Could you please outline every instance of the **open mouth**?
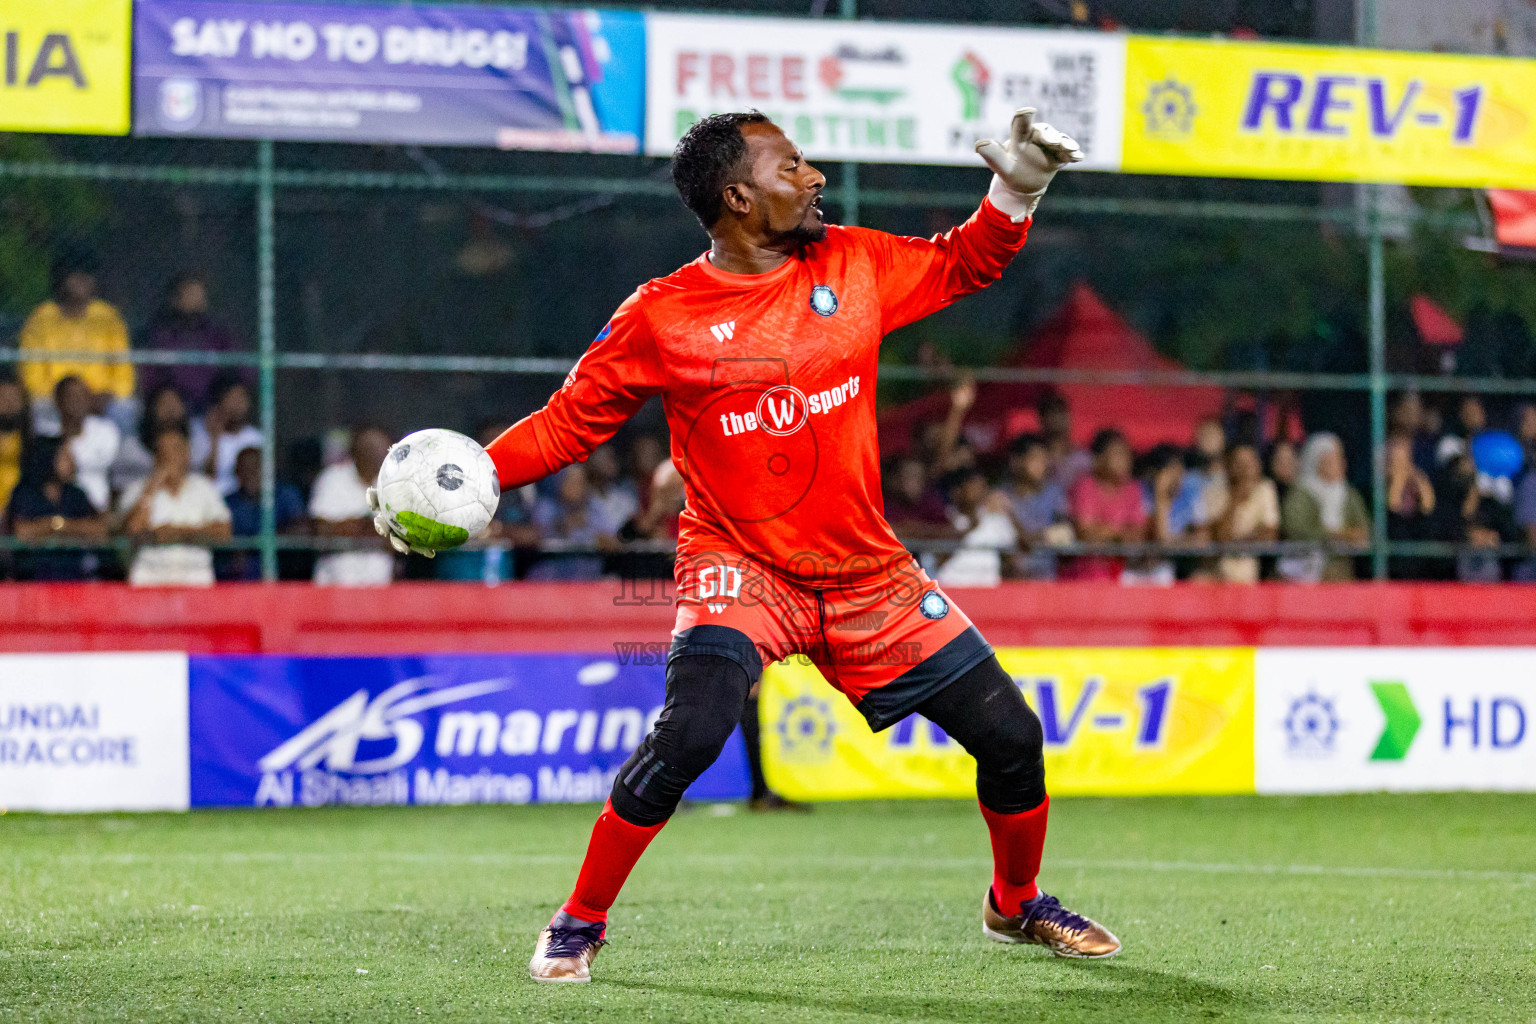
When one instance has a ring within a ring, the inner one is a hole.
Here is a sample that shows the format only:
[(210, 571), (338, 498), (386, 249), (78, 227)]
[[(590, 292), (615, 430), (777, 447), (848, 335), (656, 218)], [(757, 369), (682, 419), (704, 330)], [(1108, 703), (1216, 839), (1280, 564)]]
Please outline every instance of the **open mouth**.
[(818, 220), (823, 219), (822, 202), (823, 198), (819, 193), (810, 203), (809, 209), (815, 213)]

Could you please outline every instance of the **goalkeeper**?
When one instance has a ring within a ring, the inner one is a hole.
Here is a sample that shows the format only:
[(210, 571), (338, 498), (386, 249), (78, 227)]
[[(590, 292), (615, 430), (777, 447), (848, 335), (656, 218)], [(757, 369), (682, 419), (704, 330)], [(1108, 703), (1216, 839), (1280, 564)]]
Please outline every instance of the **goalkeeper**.
[[(983, 931), (998, 942), (1043, 944), (1061, 957), (1096, 958), (1116, 954), (1120, 942), (1106, 929), (1041, 892), (1037, 885), (1048, 816), (1040, 722), (976, 628), (912, 559), (882, 516), (875, 409), (878, 348), (885, 335), (994, 282), (1022, 246), (1036, 206), (1058, 169), (1083, 157), (1076, 144), (1023, 109), (1015, 113), (1007, 143), (985, 140), (975, 148), (994, 173), (987, 196), (965, 224), (927, 240), (823, 223), (824, 178), (772, 121), (757, 112), (714, 115), (694, 124), (676, 146), (672, 174), (682, 198), (710, 235), (711, 249), (673, 274), (641, 285), (618, 309), (546, 406), (516, 424), (489, 446), (504, 491), (525, 485), (586, 457), (652, 396), (661, 396), (671, 432), (672, 458), (687, 484), (675, 568), (678, 604), (667, 669), (665, 706), (653, 730), (622, 767), (594, 829), (574, 890), (538, 938), (529, 973), (542, 981), (584, 982), (604, 939), (607, 914), (631, 870), (691, 783), (719, 756), (764, 665), (803, 652), (879, 731), (916, 711), (936, 723), (976, 758), (980, 809), (990, 834), (995, 867), (981, 907)], [(429, 550), (444, 543), (428, 522), (401, 528), (380, 517), (397, 547)]]

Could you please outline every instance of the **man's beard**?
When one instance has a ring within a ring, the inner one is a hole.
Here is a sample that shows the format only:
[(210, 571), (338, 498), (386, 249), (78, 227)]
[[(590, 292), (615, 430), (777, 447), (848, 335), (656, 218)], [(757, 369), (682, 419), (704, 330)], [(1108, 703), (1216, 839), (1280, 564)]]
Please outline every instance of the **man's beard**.
[(819, 243), (826, 238), (827, 230), (825, 223), (807, 225), (803, 223), (787, 231), (776, 232), (768, 248), (780, 251), (795, 251), (811, 244)]

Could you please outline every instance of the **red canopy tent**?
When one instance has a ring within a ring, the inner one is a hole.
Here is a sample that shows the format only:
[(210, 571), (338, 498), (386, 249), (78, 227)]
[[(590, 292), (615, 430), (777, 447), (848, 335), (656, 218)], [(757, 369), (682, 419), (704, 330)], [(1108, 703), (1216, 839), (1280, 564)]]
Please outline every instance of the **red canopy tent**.
[[(1104, 303), (1088, 285), (1079, 282), (1055, 315), (1000, 365), (1051, 369), (1180, 372), (1184, 366), (1156, 352), (1150, 343)], [(1124, 431), (1134, 448), (1143, 449), (1165, 441), (1188, 445), (1199, 419), (1221, 415), (1225, 391), (1216, 387), (1171, 387), (1158, 385), (1069, 383), (1055, 386), (1071, 406), (1073, 441), (1084, 445), (1103, 427), (1114, 426)], [(964, 435), (982, 452), (999, 451), (1016, 436), (1039, 428), (1034, 404), (1051, 385), (993, 382), (978, 384), (976, 403), (964, 422)], [(882, 448), (887, 455), (903, 453), (911, 448), (915, 424), (944, 418), (949, 409), (948, 391), (940, 391), (887, 410), (879, 416)]]

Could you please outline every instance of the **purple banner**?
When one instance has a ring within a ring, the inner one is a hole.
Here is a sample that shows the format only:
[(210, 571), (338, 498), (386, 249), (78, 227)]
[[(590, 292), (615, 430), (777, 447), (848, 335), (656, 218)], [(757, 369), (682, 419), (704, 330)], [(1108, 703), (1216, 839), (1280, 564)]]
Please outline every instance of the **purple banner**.
[(644, 83), (644, 20), (635, 12), (494, 7), (244, 3), (197, 0), (142, 0), (134, 5), (134, 134), (422, 144), (630, 153), (639, 151)]
[[(329, 804), (417, 804), (602, 802), (620, 767), (649, 730), (665, 699), (665, 669), (660, 665), (623, 664), (604, 656), (557, 654), (380, 656), (372, 657), (193, 656), (189, 668), (190, 794), (192, 806), (317, 806)], [(750, 792), (745, 749), (738, 730), (719, 759), (687, 792), (695, 800), (740, 799)]]

